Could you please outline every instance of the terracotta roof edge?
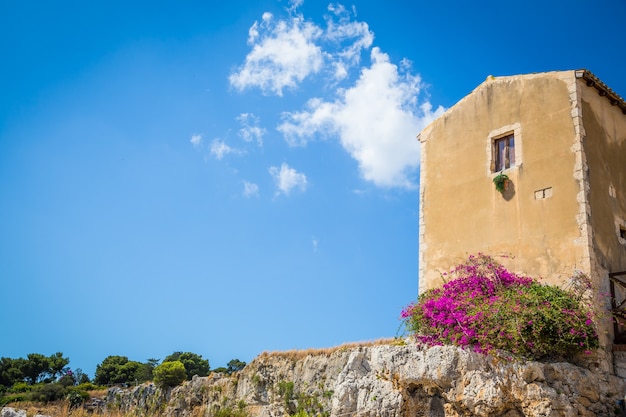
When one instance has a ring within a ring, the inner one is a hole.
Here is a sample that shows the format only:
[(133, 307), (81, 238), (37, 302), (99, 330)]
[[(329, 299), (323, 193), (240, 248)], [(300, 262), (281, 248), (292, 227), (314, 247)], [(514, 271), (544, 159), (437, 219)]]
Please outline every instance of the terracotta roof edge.
[(594, 88), (598, 91), (598, 94), (605, 97), (609, 100), (611, 104), (619, 107), (622, 111), (622, 113), (626, 115), (626, 101), (600, 80), (599, 78), (589, 71), (585, 69), (575, 70), (575, 77), (578, 79), (582, 79), (586, 81), (586, 86)]

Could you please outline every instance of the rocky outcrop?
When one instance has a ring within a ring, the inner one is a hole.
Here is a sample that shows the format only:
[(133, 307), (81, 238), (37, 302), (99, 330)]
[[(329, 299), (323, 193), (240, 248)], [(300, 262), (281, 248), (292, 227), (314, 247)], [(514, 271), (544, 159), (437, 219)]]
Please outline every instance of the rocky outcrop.
[(616, 376), (590, 370), (567, 363), (522, 362), (481, 355), (453, 347), (422, 348), (415, 346), (374, 345), (321, 351), (262, 354), (237, 374), (231, 377), (217, 374), (204, 378), (197, 377), (181, 386), (164, 392), (151, 385), (143, 385), (130, 390), (111, 389), (107, 399), (107, 406), (141, 415), (153, 415), (156, 411), (172, 417), (206, 415), (264, 417), (276, 417), (301, 413), (334, 417), (361, 416), (365, 417), (466, 416), (608, 416), (620, 414), (618, 408), (626, 393), (626, 380)]
[(25, 410), (18, 410), (11, 407), (3, 407), (0, 411), (0, 417), (27, 417), (27, 414)]
[[(0, 417), (27, 417), (27, 414), (28, 415), (26, 410), (15, 409), (11, 407), (4, 407), (0, 409)], [(40, 414), (34, 414), (34, 416), (32, 417), (49, 417), (51, 416)]]

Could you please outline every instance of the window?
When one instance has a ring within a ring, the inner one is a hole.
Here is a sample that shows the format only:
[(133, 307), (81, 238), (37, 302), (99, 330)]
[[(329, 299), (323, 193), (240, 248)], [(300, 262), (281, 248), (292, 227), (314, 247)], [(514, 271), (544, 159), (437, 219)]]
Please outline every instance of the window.
[(618, 240), (620, 244), (626, 246), (626, 221), (625, 221), (621, 218), (616, 217), (615, 221), (616, 229)]
[(489, 132), (485, 139), (485, 167), (487, 176), (492, 178), (497, 174), (506, 170), (517, 170), (523, 166), (523, 142), (521, 123), (517, 122), (512, 124), (502, 126)]
[(512, 167), (515, 166), (515, 143), (513, 134), (509, 134), (509, 135), (499, 138), (493, 140), (492, 171), (495, 172), (499, 172)]

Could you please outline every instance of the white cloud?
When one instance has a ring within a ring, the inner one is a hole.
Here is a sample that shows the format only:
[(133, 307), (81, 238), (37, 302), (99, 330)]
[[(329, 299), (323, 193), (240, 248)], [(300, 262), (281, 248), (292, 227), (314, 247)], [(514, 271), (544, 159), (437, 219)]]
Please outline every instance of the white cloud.
[[(373, 48), (371, 54), (371, 67), (362, 69), (359, 79), (353, 87), (338, 91), (338, 98), (334, 101), (324, 101), (320, 99), (311, 99), (307, 105), (307, 110), (283, 114), (283, 121), (278, 128), (290, 145), (302, 145), (319, 134), (324, 137), (337, 135), (343, 147), (357, 161), (363, 177), (379, 186), (413, 188), (415, 184), (411, 176), (415, 171), (419, 163), (419, 145), (415, 135), (427, 124), (444, 111), (441, 107), (434, 111), (428, 101), (418, 104), (417, 98), (421, 88), (420, 78), (407, 72), (399, 71), (397, 66), (391, 63), (388, 56), (377, 48)], [(403, 62), (402, 69), (406, 68), (406, 62)]]
[(218, 139), (214, 139), (211, 144), (210, 152), (214, 155), (216, 159), (220, 160), (226, 155), (232, 153), (236, 153), (237, 151), (229, 146), (223, 141)]
[[(338, 19), (338, 23), (331, 17), (326, 18), (327, 27), (324, 37), (327, 40), (344, 46), (331, 54), (330, 65), (332, 66), (335, 78), (342, 79), (348, 75), (347, 68), (354, 66), (359, 64), (362, 50), (370, 48), (373, 44), (374, 36), (366, 22), (352, 21), (352, 14), (346, 10), (344, 6), (339, 4), (332, 4), (328, 6), (328, 10), (334, 14)], [(345, 42), (348, 40), (352, 42)]]
[[(413, 189), (416, 185), (416, 173), (419, 162), (419, 144), (415, 136), (427, 124), (443, 112), (443, 108), (434, 109), (428, 100), (421, 98), (422, 83), (419, 76), (412, 74), (410, 61), (403, 59), (397, 66), (379, 48), (373, 47), (374, 35), (367, 23), (356, 20), (356, 8), (347, 9), (339, 4), (330, 4), (323, 24), (319, 25), (305, 18), (297, 10), (302, 4), (302, 0), (289, 0), (287, 10), (289, 18), (281, 18), (265, 12), (250, 28), (248, 41), (251, 48), (243, 64), (229, 76), (230, 85), (237, 89), (258, 88), (264, 93), (282, 96), (285, 89), (294, 89), (304, 80), (315, 75), (324, 85), (322, 91), (335, 91), (334, 96), (310, 99), (303, 110), (283, 113), (281, 122), (277, 127), (290, 146), (304, 146), (308, 141), (318, 138), (337, 138), (348, 153), (357, 161), (362, 177), (378, 186)], [(303, 190), (306, 186), (306, 176), (295, 171), (283, 164), (282, 168), (272, 167), (270, 172), (277, 183), (279, 192), (287, 194), (298, 184)], [(244, 113), (237, 118), (241, 123), (239, 134), (246, 142), (257, 141), (260, 146), (266, 132), (253, 114)], [(370, 66), (360, 64), (365, 50), (370, 50)], [(303, 182), (294, 182), (298, 175), (302, 175)], [(357, 78), (354, 70), (362, 65)]]
[(258, 20), (250, 27), (248, 41), (252, 48), (246, 57), (245, 62), (234, 72), (229, 77), (230, 84), (240, 91), (252, 87), (259, 87), (263, 93), (281, 96), (285, 88), (294, 89), (307, 77), (326, 69), (332, 80), (340, 80), (347, 77), (349, 68), (359, 64), (361, 51), (372, 46), (374, 36), (366, 23), (352, 20), (353, 14), (340, 5), (332, 5), (327, 9), (332, 13), (325, 18), (326, 24), (325, 30), (313, 22), (305, 20), (296, 10), (302, 4), (302, 0), (296, 0), (289, 3), (290, 19), (275, 19), (271, 13), (264, 13), (260, 22)]
[(244, 196), (249, 198), (252, 197), (258, 197), (259, 195), (259, 188), (257, 184), (246, 181), (243, 181), (244, 188), (243, 193)]
[(321, 48), (314, 43), (321, 36), (322, 32), (315, 24), (306, 21), (299, 15), (287, 20), (281, 20), (274, 22), (273, 16), (269, 13), (264, 13), (261, 23), (255, 22), (249, 31), (249, 42), (252, 46), (252, 51), (246, 56), (245, 63), (234, 73), (229, 76), (230, 84), (239, 90), (251, 87), (258, 87), (265, 93), (271, 93), (282, 96), (284, 88), (293, 88), (311, 73), (318, 72), (322, 66), (323, 60)]
[(239, 131), (239, 134), (244, 141), (249, 142), (256, 140), (259, 146), (262, 146), (263, 142), (263, 137), (266, 133), (266, 129), (259, 127), (260, 119), (252, 113), (242, 113), (236, 119), (241, 123), (242, 127)]
[(304, 0), (290, 0), (288, 10), (291, 12), (293, 12), (304, 3)]
[(318, 244), (319, 243), (317, 239), (314, 237), (313, 236), (312, 241), (313, 251), (316, 252), (317, 252)]
[(191, 137), (190, 141), (193, 147), (196, 148), (200, 147), (202, 140), (202, 136), (199, 134), (193, 134)]
[(285, 163), (283, 163), (280, 168), (276, 166), (269, 167), (269, 173), (273, 178), (277, 188), (277, 194), (283, 193), (283, 194), (287, 195), (295, 188), (299, 189), (303, 192), (307, 186), (307, 179), (305, 174), (301, 173), (290, 167)]

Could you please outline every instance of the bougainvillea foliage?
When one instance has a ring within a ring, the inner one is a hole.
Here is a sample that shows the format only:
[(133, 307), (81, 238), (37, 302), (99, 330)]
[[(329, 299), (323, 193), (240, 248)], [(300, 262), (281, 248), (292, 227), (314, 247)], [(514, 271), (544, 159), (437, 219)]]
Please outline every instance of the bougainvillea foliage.
[(440, 288), (428, 290), (419, 297), (417, 302), (410, 305), (402, 311), (401, 316), (407, 330), (414, 335), (417, 341), (429, 345), (455, 345), (470, 348), (477, 352), (488, 353), (503, 350), (518, 356), (536, 359), (553, 356), (566, 358), (580, 352), (589, 353), (598, 346), (598, 337), (595, 329), (593, 310), (579, 293), (562, 289), (556, 286), (544, 285), (529, 277), (518, 275), (510, 272), (490, 256), (480, 254), (470, 256), (467, 261), (453, 269), (443, 277), (449, 280)]

